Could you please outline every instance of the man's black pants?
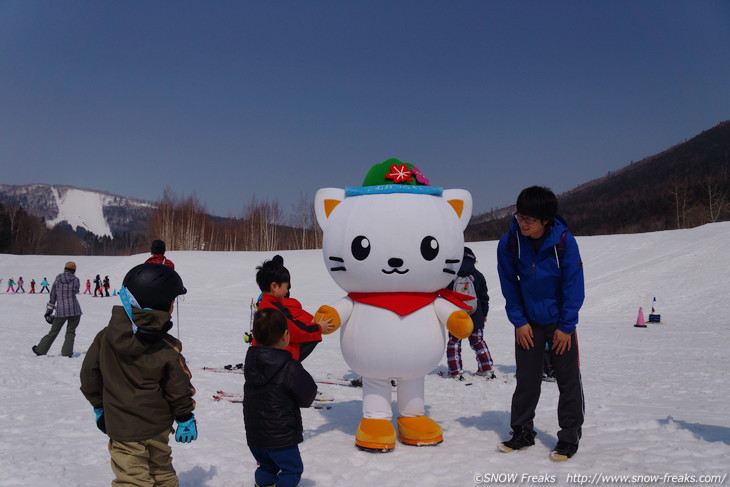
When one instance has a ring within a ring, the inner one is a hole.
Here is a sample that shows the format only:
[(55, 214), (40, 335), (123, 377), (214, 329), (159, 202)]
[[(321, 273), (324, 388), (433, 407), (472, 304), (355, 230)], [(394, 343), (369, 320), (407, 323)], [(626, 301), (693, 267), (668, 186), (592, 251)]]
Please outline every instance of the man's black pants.
[(553, 324), (548, 326), (532, 325), (534, 346), (530, 350), (526, 350), (515, 341), (515, 353), (517, 366), (515, 391), (512, 398), (511, 415), (511, 426), (514, 431), (525, 429), (534, 430), (534, 421), (535, 411), (540, 397), (542, 382), (544, 345), (547, 341), (551, 348), (551, 358), (559, 391), (558, 414), (559, 427), (558, 440), (570, 443), (578, 443), (581, 437), (584, 414), (584, 398), (579, 363), (579, 355), (576, 331), (571, 336), (571, 350), (559, 355), (552, 350), (553, 336), (558, 324)]

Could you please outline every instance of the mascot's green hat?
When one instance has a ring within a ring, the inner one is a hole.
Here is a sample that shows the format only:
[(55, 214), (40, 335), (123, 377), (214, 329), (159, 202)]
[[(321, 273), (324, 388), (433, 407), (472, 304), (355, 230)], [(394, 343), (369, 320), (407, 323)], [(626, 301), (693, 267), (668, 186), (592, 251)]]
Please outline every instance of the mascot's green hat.
[(403, 162), (393, 157), (383, 162), (375, 165), (368, 171), (361, 187), (345, 187), (346, 196), (356, 196), (368, 194), (405, 193), (425, 194), (440, 196), (444, 189), (430, 186), (429, 181), (417, 167), (412, 164)]

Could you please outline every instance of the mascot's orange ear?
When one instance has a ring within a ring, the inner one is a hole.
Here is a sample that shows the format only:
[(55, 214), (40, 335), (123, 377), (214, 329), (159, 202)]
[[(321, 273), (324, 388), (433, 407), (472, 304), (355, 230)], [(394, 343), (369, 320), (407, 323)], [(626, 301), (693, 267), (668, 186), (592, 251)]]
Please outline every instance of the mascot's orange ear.
[(462, 215), (464, 207), (464, 202), (461, 200), (449, 200), (448, 202), (454, 209), (459, 217)]
[(315, 196), (315, 213), (319, 226), (324, 229), (328, 218), (337, 206), (344, 200), (345, 196), (344, 189), (336, 188), (323, 188), (318, 190)]
[(324, 203), (324, 210), (327, 217), (329, 217), (330, 214), (334, 209), (341, 201), (339, 200), (329, 199), (325, 199), (323, 203)]
[(446, 189), (443, 193), (443, 199), (449, 203), (456, 213), (461, 225), (462, 230), (465, 229), (471, 217), (473, 204), (471, 195), (468, 191), (460, 189)]

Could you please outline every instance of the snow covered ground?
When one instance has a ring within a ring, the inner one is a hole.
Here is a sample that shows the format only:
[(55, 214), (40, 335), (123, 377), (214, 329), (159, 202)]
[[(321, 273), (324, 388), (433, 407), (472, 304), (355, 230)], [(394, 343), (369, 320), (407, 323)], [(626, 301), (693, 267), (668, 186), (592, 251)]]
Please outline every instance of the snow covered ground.
[[(331, 410), (304, 409), (305, 439), (301, 449), (306, 469), (301, 486), (469, 486), (485, 484), (571, 484), (584, 483), (657, 485), (680, 481), (685, 484), (720, 485), (715, 476), (727, 485), (730, 468), (730, 252), (730, 223), (719, 223), (688, 230), (579, 238), (585, 267), (587, 295), (579, 327), (582, 368), (586, 399), (586, 421), (579, 453), (569, 462), (554, 463), (547, 456), (556, 441), (557, 385), (545, 383), (536, 419), (537, 445), (525, 451), (506, 454), (495, 451), (499, 441), (509, 437), (509, 408), (514, 385), (513, 329), (506, 319), (496, 271), (496, 242), (471, 243), (490, 287), (491, 309), (485, 335), (494, 358), (498, 378), (489, 382), (473, 376), (471, 386), (439, 377), (438, 370), (445, 370), (445, 358), (426, 380), (428, 412), (444, 429), (444, 442), (437, 447), (417, 448), (398, 444), (394, 453), (375, 455), (356, 450), (353, 435), (360, 418), (360, 390), (324, 384), (319, 388), (336, 399)], [(46, 296), (4, 294), (8, 278), (23, 276), (28, 291), (31, 278), (52, 280), (69, 258), (53, 256), (16, 256), (0, 254), (0, 313), (3, 335), (0, 347), (0, 486), (108, 486), (112, 478), (104, 435), (96, 429), (91, 408), (79, 391), (78, 373), (83, 356), (97, 331), (106, 325), (115, 298), (79, 297), (84, 313), (78, 332), (75, 358), (60, 357), (61, 336), (46, 357), (35, 357), (30, 349), (49, 329), (43, 318)], [(182, 486), (252, 486), (255, 463), (247, 448), (240, 405), (213, 401), (215, 390), (241, 391), (243, 376), (208, 372), (200, 368), (242, 362), (247, 348), (241, 334), (248, 328), (250, 299), (259, 293), (254, 281), (255, 266), (274, 253), (169, 252), (189, 290), (174, 319), (196, 387), (199, 440), (189, 445), (173, 444), (174, 461)], [(292, 292), (310, 312), (344, 294), (328, 277), (320, 251), (281, 252), (292, 275)], [(74, 257), (82, 284), (97, 274), (109, 276), (116, 289), (127, 270), (147, 256), (124, 257)], [(352, 377), (339, 351), (339, 335), (328, 336), (304, 364), (315, 377)], [(634, 328), (639, 305), (647, 315), (655, 295), (664, 324)], [(465, 343), (465, 369), (475, 371), (474, 355)]]

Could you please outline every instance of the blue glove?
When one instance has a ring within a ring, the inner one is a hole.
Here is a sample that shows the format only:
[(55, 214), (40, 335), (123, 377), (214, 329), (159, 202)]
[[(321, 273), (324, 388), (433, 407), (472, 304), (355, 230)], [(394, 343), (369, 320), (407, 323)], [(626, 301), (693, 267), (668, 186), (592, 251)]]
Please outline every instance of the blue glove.
[(103, 432), (104, 433), (106, 433), (104, 414), (104, 409), (102, 408), (94, 408), (94, 412), (96, 416), (96, 424), (99, 430)]
[(197, 431), (197, 427), (195, 419), (194, 414), (191, 414), (191, 418), (186, 421), (182, 422), (175, 420), (178, 424), (175, 434), (175, 441), (183, 443), (189, 443), (197, 439), (198, 434)]

